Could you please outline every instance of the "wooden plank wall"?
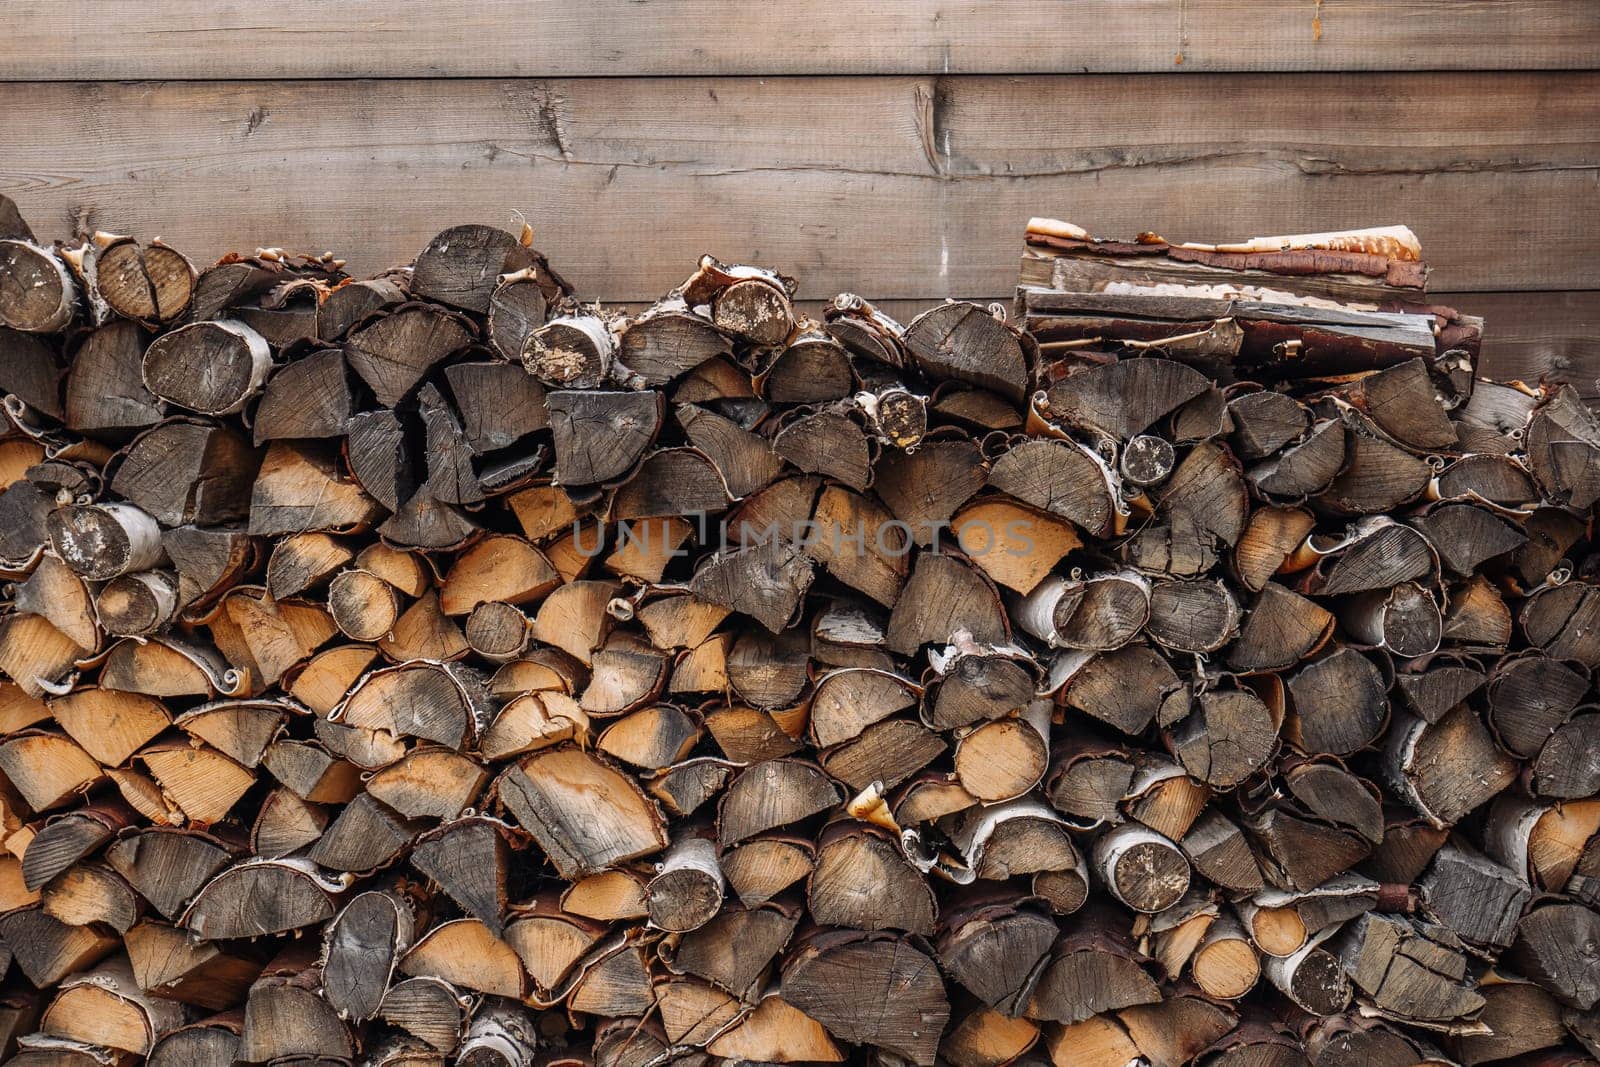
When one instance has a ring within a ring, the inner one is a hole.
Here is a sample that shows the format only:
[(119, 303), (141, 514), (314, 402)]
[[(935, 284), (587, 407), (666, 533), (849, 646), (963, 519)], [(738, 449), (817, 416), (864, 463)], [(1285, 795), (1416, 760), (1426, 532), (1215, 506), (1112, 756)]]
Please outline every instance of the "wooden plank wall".
[(911, 308), (948, 296), (1003, 298), (1014, 283), (1024, 221), (1036, 213), (1068, 218), (1107, 236), (1151, 230), (1190, 240), (1407, 221), (1421, 236), (1439, 298), (1491, 319), (1484, 370), (1502, 376), (1559, 373), (1600, 395), (1600, 2), (1592, 0), (591, 0), (437, 0), (421, 5), (378, 0), (4, 0), (0, 19), (0, 185), (47, 236), (97, 227), (165, 238), (202, 260), (265, 243), (340, 254), (367, 273), (409, 258), (447, 223), (530, 220), (542, 247), (589, 298), (646, 301), (684, 278), (701, 252), (776, 266), (798, 277), (806, 299), (849, 289)]

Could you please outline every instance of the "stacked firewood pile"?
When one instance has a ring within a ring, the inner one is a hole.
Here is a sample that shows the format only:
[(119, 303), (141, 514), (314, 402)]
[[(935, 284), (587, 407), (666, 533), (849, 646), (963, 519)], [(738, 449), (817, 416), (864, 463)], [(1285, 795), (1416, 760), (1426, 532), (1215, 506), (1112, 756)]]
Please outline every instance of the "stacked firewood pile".
[(47, 248), (0, 202), (0, 570), (8, 582), (0, 615), (0, 1035), (13, 1064), (644, 1065), (791, 1062), (983, 1065), (1576, 1063), (1600, 1053), (1600, 578), (1590, 547), (1600, 480), (1600, 425), (1568, 387), (1475, 380), (1479, 321), (1427, 303), (1416, 240), (1401, 229), (1206, 246), (1096, 241), (1065, 223), (1034, 223), (1016, 312), (951, 301), (900, 325), (855, 295), (807, 318), (782, 275), (705, 258), (681, 287), (637, 314), (584, 305), (523, 236), (477, 225), (445, 230), (407, 267), (353, 281), (337, 259), (265, 249), (200, 270), (167, 245), (104, 234)]

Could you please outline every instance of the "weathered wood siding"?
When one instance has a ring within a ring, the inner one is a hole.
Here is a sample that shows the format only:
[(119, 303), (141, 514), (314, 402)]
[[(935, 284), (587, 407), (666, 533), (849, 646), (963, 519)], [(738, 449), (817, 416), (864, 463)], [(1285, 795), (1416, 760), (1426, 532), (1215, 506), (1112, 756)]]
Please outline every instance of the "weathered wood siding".
[(47, 234), (102, 227), (164, 237), (202, 259), (267, 242), (344, 255), (362, 272), (408, 258), (448, 222), (530, 220), (541, 245), (588, 296), (645, 301), (683, 278), (700, 252), (776, 265), (797, 276), (809, 299), (846, 289), (894, 300), (1005, 296), (1014, 281), (1025, 219), (1051, 213), (1117, 236), (1143, 229), (1197, 239), (1406, 221), (1418, 231), (1445, 299), (1492, 317), (1486, 370), (1507, 374), (1567, 373), (1589, 394), (1600, 394), (1600, 5), (1590, 0), (1047, 0), (738, 3), (733, 0), (443, 0), (415, 5), (369, 0), (200, 3), (196, 0), (7, 0), (0, 8), (0, 185)]

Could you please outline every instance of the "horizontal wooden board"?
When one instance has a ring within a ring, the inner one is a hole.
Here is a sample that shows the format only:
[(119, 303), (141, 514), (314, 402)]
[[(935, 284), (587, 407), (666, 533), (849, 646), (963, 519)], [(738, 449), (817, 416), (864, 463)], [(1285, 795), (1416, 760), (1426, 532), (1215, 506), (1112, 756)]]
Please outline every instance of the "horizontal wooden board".
[(204, 4), (190, 0), (6, 0), (0, 76), (12, 79), (559, 76), (880, 74), (1477, 69), (1565, 69), (1593, 67), (1600, 52), (1600, 7), (1591, 0), (972, 0), (792, 0), (738, 3), (720, 0), (442, 0), (408, 4), (382, 0), (222, 0)]
[(1544, 378), (1571, 382), (1585, 398), (1600, 399), (1600, 290), (1569, 292), (1443, 294), (1438, 298), (1467, 312), (1487, 319), (1479, 370), (1483, 376), (1506, 380), (1517, 379), (1534, 382)]
[(651, 299), (685, 278), (702, 252), (781, 267), (813, 298), (848, 289), (887, 298), (1008, 291), (1016, 280), (1023, 224), (1034, 213), (1066, 217), (1108, 236), (1154, 229), (1173, 239), (1204, 239), (1406, 222), (1419, 232), (1439, 290), (1587, 289), (1600, 274), (1600, 214), (1593, 209), (1600, 155), (1600, 73), (1531, 74), (1277, 75), (749, 79), (645, 79), (0, 84), (0, 185), (47, 236), (92, 227), (164, 237), (200, 260), (262, 244), (345, 254), (360, 273), (410, 259), (439, 228), (465, 220), (510, 225), (520, 212), (536, 227), (538, 243), (588, 296), (609, 300)]

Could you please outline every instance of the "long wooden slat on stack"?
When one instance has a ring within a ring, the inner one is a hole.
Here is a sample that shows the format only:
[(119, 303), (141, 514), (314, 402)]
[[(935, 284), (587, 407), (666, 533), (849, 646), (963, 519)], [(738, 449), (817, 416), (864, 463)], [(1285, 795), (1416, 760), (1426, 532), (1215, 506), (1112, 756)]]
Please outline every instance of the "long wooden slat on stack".
[(1591, 679), (1600, 662), (1593, 516), (1600, 489), (1600, 426), (1568, 387), (1476, 380), (1477, 321), (1427, 303), (1416, 241), (1400, 229), (1216, 247), (1094, 241), (1065, 223), (1032, 227), (1018, 314), (951, 301), (901, 325), (849, 294), (810, 322), (780, 274), (703, 259), (684, 284), (636, 316), (584, 305), (523, 235), (472, 225), (445, 230), (407, 266), (353, 281), (338, 260), (265, 249), (198, 271), (175, 249), (102, 233), (46, 247), (0, 199), (0, 568), (12, 584), (0, 615), (0, 1037), (16, 1064), (685, 1065), (782, 1062), (1148, 1064), (1590, 1063), (1600, 1048), (1600, 723)]

